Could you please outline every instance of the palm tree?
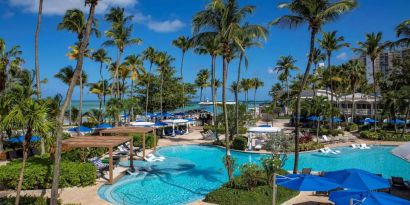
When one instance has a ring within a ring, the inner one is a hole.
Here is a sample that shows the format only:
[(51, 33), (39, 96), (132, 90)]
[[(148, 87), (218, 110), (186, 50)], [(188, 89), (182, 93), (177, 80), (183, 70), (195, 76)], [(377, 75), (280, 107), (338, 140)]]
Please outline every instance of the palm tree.
[[(344, 43), (344, 37), (342, 36), (336, 37), (337, 31), (332, 31), (334, 32), (323, 32), (322, 34), (322, 38), (319, 42), (320, 46), (326, 51), (328, 64), (328, 68), (330, 76), (330, 80), (331, 98), (331, 102), (332, 108), (334, 105), (334, 95), (333, 80), (333, 76), (331, 64), (331, 56), (333, 52), (338, 50), (344, 47), (348, 47), (350, 43)], [(331, 113), (330, 128), (333, 132), (333, 113)]]
[[(130, 97), (133, 98), (134, 98), (133, 90), (134, 88), (134, 83), (139, 77), (140, 76), (145, 74), (145, 70), (143, 64), (143, 60), (140, 56), (136, 55), (130, 55), (126, 57), (125, 60), (124, 64), (126, 65), (128, 69), (131, 73), (131, 80)], [(134, 108), (132, 105), (131, 110), (131, 117), (135, 116), (134, 115)]]
[(366, 71), (364, 66), (360, 61), (356, 59), (357, 60), (352, 60), (347, 63), (347, 74), (346, 78), (350, 81), (350, 86), (352, 90), (352, 103), (351, 116), (352, 122), (354, 122), (355, 112), (356, 107), (355, 104), (355, 95), (357, 88), (364, 79), (365, 77)]
[[(381, 32), (375, 33), (373, 32), (369, 34), (366, 34), (366, 40), (363, 42), (358, 42), (359, 48), (353, 48), (353, 51), (357, 52), (361, 54), (369, 57), (372, 63), (373, 88), (374, 98), (374, 108), (373, 115), (375, 120), (377, 120), (377, 100), (376, 102), (377, 96), (377, 83), (375, 67), (375, 61), (383, 51), (388, 44), (382, 44), (381, 42), (382, 38), (382, 34)], [(375, 131), (378, 123), (376, 122), (375, 121), (374, 126)]]
[(357, 4), (357, 0), (340, 0), (335, 2), (327, 0), (294, 0), (289, 3), (282, 3), (277, 7), (289, 9), (291, 13), (278, 18), (271, 22), (270, 25), (274, 25), (285, 26), (291, 28), (297, 27), (303, 24), (307, 24), (310, 32), (310, 45), (308, 59), (301, 86), (299, 87), (296, 105), (297, 114), (296, 118), (297, 120), (295, 132), (295, 160), (293, 173), (297, 173), (299, 158), (299, 141), (300, 125), (299, 127), (300, 117), (301, 93), (306, 84), (307, 79), (310, 71), (315, 46), (314, 45), (317, 34), (326, 23), (336, 20), (337, 17), (355, 8)]
[[(172, 42), (173, 45), (178, 48), (181, 49), (182, 53), (181, 62), (180, 72), (181, 76), (182, 88), (182, 97), (186, 96), (184, 95), (185, 92), (183, 76), (183, 67), (185, 54), (192, 46), (192, 41), (189, 37), (181, 36), (180, 37)], [(183, 111), (185, 106), (184, 104), (186, 103), (183, 103)]]
[(157, 53), (153, 47), (149, 47), (145, 49), (142, 54), (144, 60), (148, 60), (150, 63), (149, 71), (147, 75), (148, 79), (147, 78), (146, 89), (146, 98), (145, 111), (145, 115), (147, 115), (148, 109), (149, 95), (150, 77), (152, 69), (152, 66), (156, 59), (157, 55)]
[[(84, 37), (86, 27), (86, 23), (84, 14), (81, 10), (77, 9), (70, 9), (72, 10), (67, 10), (64, 16), (63, 17), (62, 22), (58, 23), (57, 30), (66, 30), (73, 33), (77, 34), (78, 43), (80, 43)], [(94, 20), (91, 29), (91, 33), (96, 35), (96, 37), (97, 37), (101, 36), (97, 28), (97, 20)]]
[(21, 49), (20, 51), (20, 46), (14, 46), (10, 49), (6, 51), (6, 44), (4, 40), (0, 38), (0, 92), (5, 90), (11, 76), (9, 75), (10, 73), (11, 62), (16, 61), (21, 61), (20, 57), (22, 53)]
[[(221, 48), (218, 37), (214, 35), (202, 35), (202, 36), (194, 38), (192, 43), (196, 46), (195, 52), (199, 54), (206, 54), (210, 55), (211, 59), (211, 90), (212, 94), (213, 110), (213, 117), (214, 115), (212, 122), (215, 127), (215, 122), (217, 114), (216, 103), (216, 71), (216, 59), (218, 55), (220, 55)], [(215, 129), (216, 131), (216, 126)]]
[(104, 82), (102, 81), (100, 81), (96, 83), (90, 83), (88, 84), (89, 88), (89, 92), (93, 94), (96, 94), (98, 98), (99, 102), (99, 111), (100, 115), (98, 117), (98, 122), (103, 122), (102, 109), (102, 105), (104, 90)]
[(289, 88), (289, 79), (291, 71), (296, 71), (300, 69), (294, 65), (296, 63), (296, 59), (295, 59), (290, 55), (288, 56), (281, 56), (279, 60), (276, 62), (276, 66), (274, 69), (274, 71), (278, 72), (284, 80), (285, 82), (287, 95), (286, 104), (285, 114), (288, 115), (288, 111), (289, 95), (290, 95)]
[(103, 44), (105, 46), (116, 46), (118, 51), (117, 56), (114, 76), (114, 80), (116, 88), (116, 97), (120, 99), (120, 86), (118, 76), (118, 70), (120, 66), (121, 57), (124, 51), (125, 47), (133, 45), (138, 45), (142, 43), (142, 40), (138, 38), (131, 38), (133, 27), (132, 25), (127, 26), (127, 23), (132, 20), (133, 16), (125, 16), (124, 8), (115, 7), (111, 9), (109, 13), (105, 15), (105, 19), (111, 23), (111, 27), (110, 30), (106, 31), (105, 34), (110, 40), (105, 41)]
[[(107, 83), (106, 85), (105, 82), (102, 71), (103, 64), (109, 64), (111, 63), (111, 59), (108, 55), (108, 54), (105, 49), (101, 48), (99, 49), (93, 53), (92, 54), (92, 58), (95, 62), (99, 62), (100, 64), (99, 72), (100, 76), (100, 82), (102, 83), (103, 93), (105, 92), (105, 88), (107, 87)], [(105, 106), (105, 98), (103, 102), (104, 104), (104, 108)], [(102, 114), (102, 111), (101, 112)]]
[(209, 86), (210, 85), (208, 81), (209, 79), (209, 70), (207, 69), (201, 69), (197, 74), (197, 76), (195, 80), (195, 84), (200, 88), (200, 102), (204, 101), (203, 100), (203, 89)]
[(15, 205), (21, 204), (19, 203), (22, 186), (24, 175), (25, 167), (32, 136), (37, 133), (38, 134), (46, 135), (52, 128), (52, 121), (48, 117), (48, 111), (47, 104), (38, 102), (30, 98), (28, 98), (23, 100), (12, 108), (8, 114), (4, 118), (2, 123), (8, 128), (16, 129), (17, 128), (24, 130), (23, 153), (23, 158), (22, 160), (20, 174), (17, 187), (16, 194)]
[(252, 82), (251, 80), (246, 78), (242, 78), (242, 80), (240, 82), (240, 89), (244, 91), (244, 95), (245, 99), (244, 99), (246, 106), (247, 110), (248, 108), (248, 95), (249, 91), (252, 87)]
[(252, 84), (252, 86), (254, 90), (254, 115), (256, 119), (256, 95), (257, 91), (259, 88), (264, 86), (264, 82), (262, 81), (258, 78), (253, 78), (252, 80), (251, 78)]
[(89, 44), (89, 40), (92, 29), (92, 25), (94, 25), (94, 15), (98, 0), (85, 0), (85, 6), (89, 5), (90, 7), (88, 14), (88, 18), (85, 27), (84, 38), (81, 39), (79, 49), (79, 55), (77, 59), (77, 62), (75, 71), (69, 87), (67, 91), (65, 99), (60, 111), (57, 121), (59, 124), (56, 139), (55, 161), (54, 164), (53, 179), (51, 193), (51, 198), (50, 205), (57, 205), (58, 191), (60, 176), (60, 169), (62, 145), (62, 126), (66, 109), (71, 99), (74, 87), (78, 79), (81, 74), (83, 63), (84, 58), (84, 54)]
[(163, 94), (164, 80), (164, 76), (168, 73), (171, 68), (171, 64), (175, 59), (169, 55), (165, 52), (159, 52), (157, 55), (156, 62), (155, 62), (157, 65), (161, 80), (160, 91), (160, 112), (162, 117), (163, 111)]
[[(41, 23), (42, 14), (43, 0), (39, 0), (38, 16), (37, 21), (36, 29), (35, 34), (35, 65), (36, 79), (37, 97), (39, 99), (41, 98), (41, 94), (40, 79), (40, 71), (38, 59), (38, 47), (39, 35)], [(44, 154), (43, 152), (42, 154)]]
[[(69, 86), (74, 75), (74, 71), (75, 71), (73, 67), (71, 66), (68, 66), (61, 68), (58, 73), (57, 73), (53, 76), (59, 79), (65, 84)], [(72, 119), (71, 116), (72, 115), (71, 108), (71, 101), (70, 99), (69, 105), (70, 109), (69, 110), (69, 122), (70, 126), (72, 122), (71, 119)], [(75, 84), (78, 85), (78, 84), (79, 83)]]
[(401, 38), (394, 42), (389, 42), (390, 47), (400, 47), (398, 46), (405, 47), (409, 47), (410, 45), (410, 20), (405, 20), (399, 24), (395, 29), (397, 38)]

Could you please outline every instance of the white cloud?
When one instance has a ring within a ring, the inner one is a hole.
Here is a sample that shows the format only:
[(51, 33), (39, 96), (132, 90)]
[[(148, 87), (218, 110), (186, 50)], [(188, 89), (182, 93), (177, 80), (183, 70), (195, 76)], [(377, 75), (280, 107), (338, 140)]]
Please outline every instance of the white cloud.
[(346, 60), (347, 58), (347, 53), (345, 52), (344, 52), (340, 53), (340, 54), (336, 56), (336, 59), (341, 60)]
[(175, 32), (179, 30), (185, 26), (185, 24), (181, 21), (177, 19), (171, 20), (158, 21), (153, 19), (151, 15), (145, 15), (142, 13), (138, 12), (133, 14), (134, 16), (134, 20), (135, 22), (146, 26), (151, 30), (155, 31), (156, 32), (164, 33)]
[[(87, 12), (88, 8), (84, 6), (84, 0), (44, 0), (43, 5), (43, 14), (48, 15), (63, 15), (67, 9), (77, 8)], [(116, 6), (127, 7), (131, 7), (137, 4), (139, 0), (100, 0), (96, 9), (96, 13), (99, 14), (104, 13), (109, 7)], [(25, 12), (37, 13), (38, 9), (38, 0), (9, 0), (9, 5), (20, 8)]]

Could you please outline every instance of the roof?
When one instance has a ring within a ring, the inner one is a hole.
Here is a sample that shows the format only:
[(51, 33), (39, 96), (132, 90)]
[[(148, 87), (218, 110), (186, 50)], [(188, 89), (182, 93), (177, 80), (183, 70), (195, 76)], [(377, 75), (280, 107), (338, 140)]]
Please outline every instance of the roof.
[(100, 134), (122, 134), (139, 133), (148, 133), (153, 131), (153, 128), (141, 127), (115, 127), (111, 129), (108, 129), (100, 131)]
[(124, 143), (128, 141), (130, 141), (130, 137), (122, 136), (82, 136), (78, 137), (73, 137), (62, 141), (63, 146), (74, 147), (98, 147), (111, 148), (119, 145)]

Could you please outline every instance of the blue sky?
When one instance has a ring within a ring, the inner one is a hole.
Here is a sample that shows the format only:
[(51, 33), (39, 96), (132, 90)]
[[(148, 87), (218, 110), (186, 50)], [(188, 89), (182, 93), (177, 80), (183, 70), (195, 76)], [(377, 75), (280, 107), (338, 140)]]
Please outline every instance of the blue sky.
[[(112, 6), (121, 6), (126, 8), (126, 12), (134, 16), (134, 29), (133, 36), (141, 38), (144, 43), (140, 46), (127, 47), (124, 56), (134, 53), (138, 54), (148, 46), (152, 46), (160, 50), (166, 51), (176, 58), (174, 66), (179, 69), (181, 52), (171, 45), (171, 41), (181, 35), (192, 36), (191, 27), (191, 19), (194, 14), (204, 8), (208, 1), (202, 0), (101, 0), (97, 8), (97, 17), (100, 23), (99, 27), (101, 31), (107, 30), (109, 26), (103, 19), (103, 14)], [(61, 68), (68, 65), (75, 65), (75, 62), (67, 59), (66, 55), (69, 46), (74, 44), (76, 39), (74, 34), (63, 31), (57, 31), (56, 26), (60, 22), (65, 10), (74, 7), (83, 8), (83, 0), (44, 0), (44, 14), (41, 27), (39, 53), (41, 77), (48, 79), (48, 83), (42, 86), (43, 95), (48, 96), (58, 93), (65, 94), (67, 87), (52, 76)], [(380, 0), (359, 0), (359, 7), (334, 22), (325, 26), (324, 31), (338, 30), (338, 35), (343, 35), (346, 41), (356, 47), (356, 42), (364, 40), (365, 33), (382, 31), (384, 40), (395, 40), (394, 27), (402, 21), (410, 18), (410, 0), (396, 0), (392, 1)], [(257, 100), (269, 100), (268, 90), (276, 81), (276, 73), (270, 72), (278, 58), (282, 55), (292, 55), (298, 60), (297, 65), (302, 71), (305, 67), (309, 36), (306, 27), (292, 30), (272, 27), (263, 48), (253, 48), (247, 51), (249, 59), (249, 68), (244, 73), (246, 77), (257, 77), (265, 81), (265, 86), (258, 91)], [(26, 61), (24, 68), (34, 69), (34, 35), (37, 18), (37, 0), (0, 0), (0, 38), (5, 39), (9, 47), (13, 45), (21, 45), (23, 52), (23, 57)], [(241, 5), (250, 4), (256, 6), (256, 10), (246, 21), (265, 25), (270, 21), (286, 13), (286, 10), (277, 9), (277, 4), (283, 1), (271, 0), (241, 0)], [(186, 81), (193, 82), (197, 72), (201, 69), (210, 67), (210, 60), (208, 56), (200, 56), (189, 52), (186, 57), (184, 72)], [(85, 72), (89, 75), (89, 82), (97, 81), (99, 65), (87, 59), (84, 65)], [(334, 54), (332, 62), (340, 64), (355, 56), (349, 49), (342, 49)], [(229, 83), (236, 78), (237, 62), (232, 61), (229, 71)], [(98, 39), (92, 38), (89, 48), (98, 49), (106, 39), (102, 37)], [(116, 54), (116, 48), (107, 48), (113, 58)], [(85, 99), (93, 100), (97, 98), (86, 92)], [(218, 76), (222, 75), (220, 63), (218, 63)], [(73, 94), (73, 99), (78, 99), (78, 90)], [(227, 98), (234, 99), (230, 93)], [(206, 91), (207, 95), (210, 99), (210, 92)]]

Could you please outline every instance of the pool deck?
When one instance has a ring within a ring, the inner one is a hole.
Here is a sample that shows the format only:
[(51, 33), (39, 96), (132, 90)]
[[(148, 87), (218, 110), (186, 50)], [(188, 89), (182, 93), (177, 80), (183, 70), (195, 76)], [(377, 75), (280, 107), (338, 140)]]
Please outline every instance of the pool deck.
[[(104, 205), (108, 203), (100, 198), (97, 193), (98, 189), (104, 184), (104, 180), (97, 180), (96, 185), (85, 187), (79, 187), (65, 188), (60, 190), (60, 197), (64, 203), (95, 205)], [(160, 139), (158, 145), (160, 147), (176, 145), (203, 144), (210, 144), (212, 141), (203, 140), (201, 135), (202, 127), (190, 127), (190, 133), (185, 135)], [(301, 194), (284, 203), (285, 205), (298, 204), (302, 204), (304, 205), (321, 203), (326, 204), (330, 203), (327, 197), (315, 196), (310, 192), (301, 192)], [(45, 190), (28, 190), (22, 191), (22, 195), (50, 196), (50, 189)], [(363, 140), (359, 139), (354, 143), (365, 143), (371, 145), (399, 145), (404, 142), (386, 142)], [(273, 126), (291, 130), (291, 128), (285, 126), (288, 120), (276, 120)], [(0, 191), (0, 196), (15, 195), (15, 190), (6, 190), (4, 191)], [(352, 143), (336, 143), (325, 145), (328, 147), (348, 146)], [(213, 205), (202, 201), (195, 201), (189, 205)], [(268, 153), (265, 151), (256, 151), (256, 153)], [(148, 154), (154, 150), (147, 150)]]

